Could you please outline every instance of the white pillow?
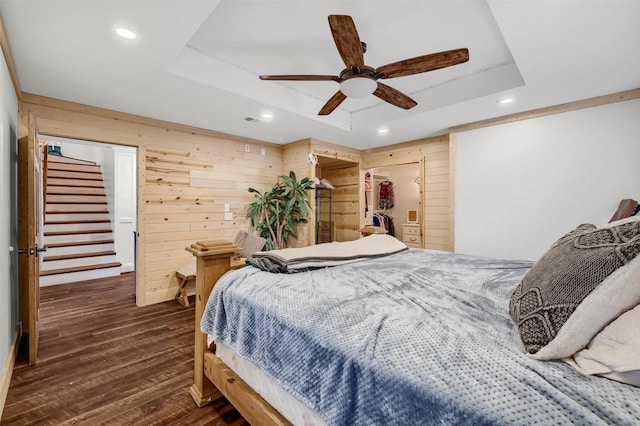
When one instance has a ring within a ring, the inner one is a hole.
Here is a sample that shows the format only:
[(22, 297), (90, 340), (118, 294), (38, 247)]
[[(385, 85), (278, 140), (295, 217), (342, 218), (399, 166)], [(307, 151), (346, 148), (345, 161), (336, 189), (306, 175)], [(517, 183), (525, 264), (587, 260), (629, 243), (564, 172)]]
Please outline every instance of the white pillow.
[(633, 309), (622, 314), (594, 337), (587, 348), (577, 352), (570, 358), (564, 360), (582, 373), (590, 375), (594, 374), (603, 375), (612, 379), (640, 387), (640, 304)]
[(621, 219), (602, 225), (601, 225), (597, 227), (601, 229), (605, 228), (609, 228), (629, 223), (640, 221), (640, 214)]

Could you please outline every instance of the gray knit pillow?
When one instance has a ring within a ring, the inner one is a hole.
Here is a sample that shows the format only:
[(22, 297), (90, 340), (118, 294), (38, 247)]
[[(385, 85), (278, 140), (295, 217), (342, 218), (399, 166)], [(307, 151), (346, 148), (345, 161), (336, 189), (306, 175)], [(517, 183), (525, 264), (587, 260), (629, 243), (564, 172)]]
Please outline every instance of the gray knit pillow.
[[(614, 272), (635, 258), (640, 251), (640, 221), (607, 228), (597, 228), (593, 225), (583, 224), (557, 241), (541, 259), (534, 265), (514, 291), (510, 301), (510, 314), (518, 326), (521, 339), (528, 353), (535, 354), (551, 342), (583, 301)], [(627, 279), (615, 283), (615, 286), (626, 285)], [(588, 345), (591, 335), (580, 346)], [(614, 309), (629, 309), (624, 305)], [(622, 312), (612, 312), (616, 316)], [(596, 326), (602, 328), (606, 323)]]

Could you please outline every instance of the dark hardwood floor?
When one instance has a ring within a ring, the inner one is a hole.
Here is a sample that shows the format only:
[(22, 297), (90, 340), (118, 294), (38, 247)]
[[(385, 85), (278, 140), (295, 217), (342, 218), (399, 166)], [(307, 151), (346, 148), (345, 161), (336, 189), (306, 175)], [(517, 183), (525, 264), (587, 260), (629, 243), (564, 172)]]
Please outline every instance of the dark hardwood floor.
[(22, 355), (17, 360), (2, 418), (2, 425), (96, 425), (105, 424), (128, 425), (248, 425), (235, 409), (223, 397), (199, 410), (188, 392), (193, 376), (194, 308), (185, 308), (174, 301), (143, 307), (135, 307), (134, 273), (118, 277), (41, 288), (40, 312), (40, 347), (37, 365), (29, 367)]

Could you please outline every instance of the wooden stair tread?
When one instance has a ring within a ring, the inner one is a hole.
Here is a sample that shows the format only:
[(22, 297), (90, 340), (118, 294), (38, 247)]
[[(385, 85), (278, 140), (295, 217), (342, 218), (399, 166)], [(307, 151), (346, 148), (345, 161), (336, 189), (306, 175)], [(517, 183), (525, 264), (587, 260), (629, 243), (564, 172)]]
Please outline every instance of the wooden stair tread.
[[(48, 171), (57, 171), (66, 172), (71, 171), (75, 172), (88, 173), (97, 174), (101, 175), (100, 167), (91, 165), (73, 165), (70, 167), (62, 167), (54, 165), (49, 164), (47, 168)], [(78, 168), (74, 167), (72, 166), (78, 166)], [(57, 163), (60, 164), (66, 164), (64, 163)]]
[[(82, 192), (75, 192), (78, 191), (97, 191), (104, 190), (102, 186), (80, 186), (58, 185), (48, 185), (47, 188), (47, 194), (64, 195), (91, 195), (93, 194)], [(97, 195), (102, 195), (101, 193)]]
[(87, 252), (56, 256), (44, 257), (43, 260), (44, 262), (51, 261), (67, 260), (74, 259), (103, 256), (114, 255), (116, 254), (115, 251), (104, 251), (102, 252), (91, 252), (87, 253)]
[(40, 271), (40, 276), (45, 276), (76, 272), (80, 272), (101, 269), (120, 267), (123, 265), (118, 262), (113, 262), (111, 263), (99, 264), (82, 266), (65, 268), (58, 269), (46, 271)]
[(95, 201), (85, 201), (81, 203), (77, 202), (66, 201), (62, 200), (58, 201), (52, 201), (48, 199), (46, 200), (47, 204), (55, 205), (56, 204), (84, 204), (103, 205), (107, 205), (107, 202)]
[[(87, 189), (102, 189), (105, 187), (102, 185), (95, 186), (82, 182), (86, 185), (69, 185), (65, 183), (47, 183), (47, 190), (54, 189), (60, 189), (65, 188), (70, 190)], [(89, 181), (87, 182), (99, 184), (95, 181), (94, 181)]]
[(54, 224), (72, 224), (93, 223), (110, 223), (110, 219), (87, 219), (85, 220), (47, 220), (45, 221), (45, 225)]
[(88, 187), (89, 191), (80, 191), (76, 192), (71, 190), (63, 190), (65, 191), (57, 190), (52, 190), (54, 191), (46, 190), (46, 197), (53, 196), (90, 196), (94, 197), (99, 196), (106, 196), (106, 192), (95, 191), (91, 191), (100, 188), (94, 188)]
[[(47, 172), (62, 172), (66, 173), (70, 172), (77, 173), (84, 173), (94, 175), (102, 176), (102, 173), (96, 165), (96, 170), (79, 169), (75, 169), (72, 167), (47, 167)], [(89, 167), (93, 168), (95, 166), (80, 166), (83, 167)]]
[(56, 186), (76, 187), (83, 188), (104, 188), (103, 181), (80, 179), (75, 178), (57, 177), (48, 177), (47, 182), (47, 187)]
[(55, 163), (70, 164), (93, 165), (97, 165), (97, 163), (92, 161), (88, 160), (79, 159), (62, 155), (55, 155), (49, 153), (48, 158), (48, 164)]
[[(45, 214), (79, 214), (92, 213), (90, 214), (97, 213), (108, 213), (110, 212), (106, 209), (103, 209), (99, 210), (83, 210), (61, 211), (51, 211), (47, 210)], [(69, 203), (64, 203), (67, 204), (71, 204)]]
[(98, 244), (113, 244), (115, 240), (111, 239), (106, 240), (84, 241), (73, 242), (55, 243), (47, 243), (46, 246), (48, 248), (55, 248), (75, 246), (97, 245)]
[(94, 179), (93, 177), (89, 178), (81, 176), (67, 176), (57, 175), (54, 173), (51, 174), (46, 176), (49, 177), (57, 179), (68, 179), (81, 180), (85, 180), (88, 182), (102, 182), (102, 177), (99, 177)]
[(92, 230), (85, 230), (63, 231), (54, 231), (46, 232), (45, 231), (44, 236), (50, 236), (71, 235), (87, 234), (102, 233), (109, 233), (114, 232), (110, 229), (94, 229)]
[[(98, 181), (102, 182), (102, 174), (92, 174), (85, 172), (56, 171), (48, 171), (48, 177), (59, 179), (73, 179), (77, 180)], [(90, 174), (92, 176), (86, 176)]]

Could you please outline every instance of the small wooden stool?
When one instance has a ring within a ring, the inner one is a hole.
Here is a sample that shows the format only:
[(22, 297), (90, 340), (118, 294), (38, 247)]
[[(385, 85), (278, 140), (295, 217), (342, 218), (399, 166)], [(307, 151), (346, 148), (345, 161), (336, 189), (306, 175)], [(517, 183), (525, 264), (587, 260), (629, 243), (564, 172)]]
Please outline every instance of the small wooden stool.
[[(196, 281), (196, 272), (194, 268), (190, 266), (184, 266), (177, 269), (175, 273), (179, 283), (179, 287), (174, 299), (182, 305), (189, 308), (189, 301), (186, 287), (190, 281)], [(246, 264), (244, 259), (232, 259), (230, 267), (231, 270), (238, 269)]]
[(196, 279), (196, 273), (195, 269), (189, 266), (184, 266), (177, 269), (175, 273), (180, 285), (178, 290), (175, 296), (175, 300), (183, 306), (188, 307), (189, 303), (186, 286), (191, 281)]

